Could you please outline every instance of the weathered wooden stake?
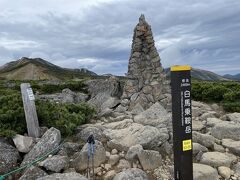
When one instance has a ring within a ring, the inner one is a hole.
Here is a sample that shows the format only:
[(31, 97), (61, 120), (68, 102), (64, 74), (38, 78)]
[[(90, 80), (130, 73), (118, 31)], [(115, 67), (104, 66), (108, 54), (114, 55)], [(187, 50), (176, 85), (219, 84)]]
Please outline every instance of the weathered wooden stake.
[(31, 87), (29, 83), (22, 83), (21, 85), (21, 89), (22, 97), (24, 108), (26, 121), (27, 125), (28, 135), (35, 138), (40, 136), (39, 124), (36, 110), (35, 103), (35, 98)]
[(189, 66), (172, 66), (171, 69), (171, 79), (172, 101), (172, 111), (173, 133), (173, 137), (174, 159), (174, 168), (175, 180), (193, 180), (192, 147), (192, 121), (191, 98), (191, 77), (190, 73), (191, 67)]

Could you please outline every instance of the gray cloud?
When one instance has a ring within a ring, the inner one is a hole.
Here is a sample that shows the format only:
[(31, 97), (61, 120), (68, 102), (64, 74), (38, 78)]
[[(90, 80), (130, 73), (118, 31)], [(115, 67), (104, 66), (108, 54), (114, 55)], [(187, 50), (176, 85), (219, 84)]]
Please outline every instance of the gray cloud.
[(240, 72), (240, 43), (239, 39), (240, 27), (240, 1), (232, 0), (204, 0), (200, 1), (192, 0), (175, 0), (171, 1), (163, 0), (154, 0), (150, 1), (146, 0), (98, 0), (80, 1), (54, 0), (44, 0), (37, 2), (29, 0), (16, 1), (14, 0), (1, 0), (0, 6), (5, 8), (0, 14), (0, 64), (3, 64), (12, 59), (16, 59), (22, 56), (35, 57), (40, 57), (62, 66), (67, 67), (85, 67), (98, 73), (110, 73), (123, 75), (127, 70), (127, 65), (129, 57), (134, 26), (135, 26), (141, 13), (145, 14), (147, 20), (152, 27), (156, 45), (159, 51), (163, 66), (166, 67), (178, 64), (188, 64), (194, 67), (213, 71), (222, 74), (228, 73), (232, 74)]

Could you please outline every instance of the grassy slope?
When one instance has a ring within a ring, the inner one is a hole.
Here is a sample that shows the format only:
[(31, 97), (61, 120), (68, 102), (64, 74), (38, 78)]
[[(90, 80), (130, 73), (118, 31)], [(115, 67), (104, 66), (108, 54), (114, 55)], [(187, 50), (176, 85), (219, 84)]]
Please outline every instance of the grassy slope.
[(97, 74), (95, 74), (89, 71), (90, 72), (83, 72), (79, 70), (61, 68), (61, 67), (55, 65), (41, 59), (30, 59), (24, 58), (26, 59), (22, 59), (7, 64), (4, 68), (0, 69), (0, 75), (1, 79), (14, 80), (41, 80), (45, 79), (54, 80), (56, 79), (63, 80), (78, 78), (84, 78), (93, 76)]

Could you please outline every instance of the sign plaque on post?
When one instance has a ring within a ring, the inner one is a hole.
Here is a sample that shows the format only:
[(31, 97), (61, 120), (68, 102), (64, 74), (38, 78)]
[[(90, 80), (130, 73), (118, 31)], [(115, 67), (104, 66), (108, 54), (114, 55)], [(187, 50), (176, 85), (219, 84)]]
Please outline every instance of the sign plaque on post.
[(174, 161), (174, 172), (175, 180), (193, 180), (192, 147), (192, 120), (191, 97), (191, 74), (190, 76), (191, 66), (172, 66), (171, 69), (171, 80), (172, 102), (172, 113), (173, 135)]
[(36, 110), (35, 103), (35, 99), (32, 88), (31, 87), (29, 83), (22, 83), (21, 86), (21, 91), (24, 108), (25, 116), (27, 125), (28, 135), (35, 138), (40, 136), (39, 124)]

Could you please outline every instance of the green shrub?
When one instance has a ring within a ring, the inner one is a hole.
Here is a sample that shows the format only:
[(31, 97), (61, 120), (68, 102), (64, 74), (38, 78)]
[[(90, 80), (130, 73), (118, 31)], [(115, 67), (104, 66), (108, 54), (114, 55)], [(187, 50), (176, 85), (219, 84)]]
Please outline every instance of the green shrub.
[(225, 110), (225, 111), (230, 112), (240, 112), (240, 102), (224, 102), (222, 105)]
[(210, 101), (219, 102), (223, 100), (224, 99), (224, 95), (228, 90), (227, 88), (221, 85), (216, 85), (212, 84), (210, 85), (203, 90), (202, 95), (203, 95), (202, 99), (206, 101)]
[(0, 96), (0, 105), (1, 103), (0, 112), (0, 136), (11, 136), (17, 133), (24, 134), (22, 133), (26, 132), (26, 125), (25, 118), (22, 101), (21, 98), (19, 91), (18, 93), (12, 93), (8, 95)]
[(240, 112), (239, 104), (240, 98), (240, 83), (238, 82), (211, 82), (197, 81), (193, 81), (192, 84), (192, 96), (193, 100), (208, 102), (212, 102), (219, 103), (223, 106), (225, 111), (234, 112)]
[[(94, 116), (95, 110), (91, 107), (85, 103), (75, 104), (60, 104), (52, 103), (44, 101), (36, 101), (36, 107), (38, 115), (40, 125), (42, 126), (53, 127), (51, 126), (58, 128), (61, 132), (63, 136), (68, 136), (73, 134), (76, 127), (82, 124), (87, 122), (87, 121)], [(11, 137), (17, 133), (22, 134), (28, 131), (27, 130), (24, 112), (22, 100), (21, 96), (20, 91), (15, 90), (7, 88), (1, 88), (0, 91), (0, 136), (4, 136)]]
[(43, 126), (51, 127), (55, 127), (59, 129), (64, 136), (68, 136), (73, 134), (76, 127), (87, 122), (90, 118), (92, 118), (95, 113), (95, 110), (91, 107), (85, 103), (75, 104), (57, 104), (49, 102), (47, 102), (37, 101), (36, 103), (38, 116), (40, 124)]
[(63, 89), (68, 88), (72, 90), (73, 91), (81, 92), (86, 93), (88, 93), (86, 86), (83, 81), (70, 81), (60, 84), (43, 84), (41, 85), (37, 84), (33, 84), (32, 87), (34, 91), (39, 91), (39, 93), (44, 94), (48, 94), (61, 92)]
[(231, 102), (234, 101), (240, 101), (240, 91), (228, 91), (228, 92), (224, 94), (224, 100), (227, 101)]

